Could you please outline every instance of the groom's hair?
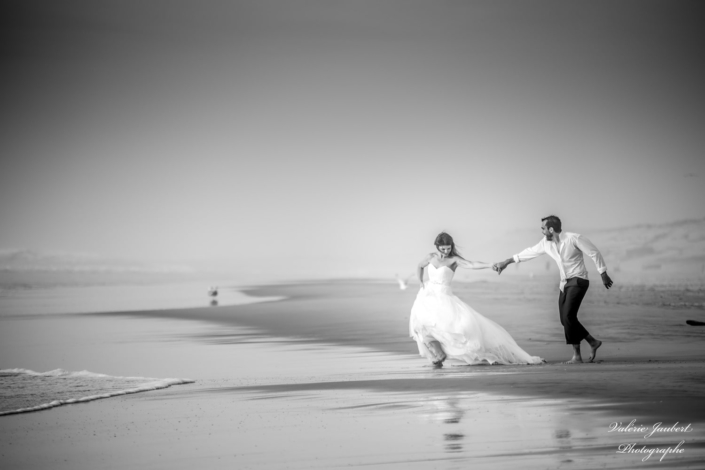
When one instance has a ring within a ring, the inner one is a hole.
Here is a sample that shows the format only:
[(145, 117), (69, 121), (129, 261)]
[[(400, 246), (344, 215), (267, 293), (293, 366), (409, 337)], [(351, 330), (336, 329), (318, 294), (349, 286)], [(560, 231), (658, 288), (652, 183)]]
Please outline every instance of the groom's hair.
[(553, 228), (554, 232), (558, 232), (558, 233), (562, 231), (562, 226), (560, 218), (554, 215), (550, 215), (542, 219), (541, 218), (542, 222), (546, 222), (546, 227), (549, 228)]

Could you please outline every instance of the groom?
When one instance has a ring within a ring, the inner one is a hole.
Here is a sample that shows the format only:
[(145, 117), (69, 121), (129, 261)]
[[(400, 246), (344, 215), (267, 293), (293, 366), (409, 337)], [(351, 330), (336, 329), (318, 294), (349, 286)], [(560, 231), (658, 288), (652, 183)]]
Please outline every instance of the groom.
[(577, 233), (562, 232), (561, 222), (558, 217), (552, 215), (542, 219), (542, 230), (544, 237), (537, 245), (528, 248), (508, 259), (494, 264), (492, 268), (500, 274), (509, 264), (530, 260), (546, 253), (555, 260), (558, 266), (561, 278), (560, 285), (559, 305), (560, 319), (565, 331), (566, 343), (573, 345), (573, 357), (567, 363), (583, 363), (580, 351), (580, 344), (583, 339), (587, 341), (591, 347), (591, 353), (587, 362), (593, 362), (595, 358), (597, 349), (602, 345), (602, 341), (593, 338), (578, 320), (577, 315), (581, 302), (589, 287), (588, 274), (584, 262), (583, 253), (591, 257), (601, 275), (604, 286), (608, 289), (614, 284), (607, 274), (607, 269), (601, 254), (598, 250), (588, 239)]

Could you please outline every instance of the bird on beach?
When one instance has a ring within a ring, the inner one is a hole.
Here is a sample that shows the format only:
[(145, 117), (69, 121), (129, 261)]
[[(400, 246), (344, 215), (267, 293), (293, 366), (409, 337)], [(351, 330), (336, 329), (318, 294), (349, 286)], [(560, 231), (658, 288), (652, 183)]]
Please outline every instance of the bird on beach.
[(208, 291), (208, 294), (209, 296), (214, 298), (218, 296), (218, 287), (216, 286), (211, 286)]
[(409, 280), (413, 277), (413, 274), (404, 279), (400, 278), (397, 273), (395, 276), (401, 290), (405, 290), (408, 288), (408, 284)]

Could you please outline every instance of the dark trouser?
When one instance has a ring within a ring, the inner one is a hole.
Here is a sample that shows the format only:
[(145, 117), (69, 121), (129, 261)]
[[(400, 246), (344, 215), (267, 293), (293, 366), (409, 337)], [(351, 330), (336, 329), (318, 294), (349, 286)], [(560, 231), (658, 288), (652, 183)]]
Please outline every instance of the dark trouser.
[(559, 297), (559, 308), (561, 324), (563, 325), (567, 344), (578, 344), (589, 335), (588, 331), (582, 325), (577, 318), (577, 314), (582, 301), (589, 287), (589, 280), (575, 277), (567, 279), (567, 282)]

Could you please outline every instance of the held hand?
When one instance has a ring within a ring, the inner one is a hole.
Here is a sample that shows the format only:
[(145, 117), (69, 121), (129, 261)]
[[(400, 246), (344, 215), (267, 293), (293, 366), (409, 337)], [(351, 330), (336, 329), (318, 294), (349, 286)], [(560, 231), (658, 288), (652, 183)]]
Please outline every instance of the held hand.
[(608, 289), (612, 288), (613, 282), (609, 276), (608, 277), (607, 272), (603, 272), (601, 275), (604, 286)]
[(493, 265), (493, 270), (494, 270), (500, 275), (502, 271), (506, 268), (508, 264), (505, 262), (498, 262)]
[(423, 284), (423, 280), (420, 284), (421, 291), (422, 290), (425, 288), (424, 282)]

